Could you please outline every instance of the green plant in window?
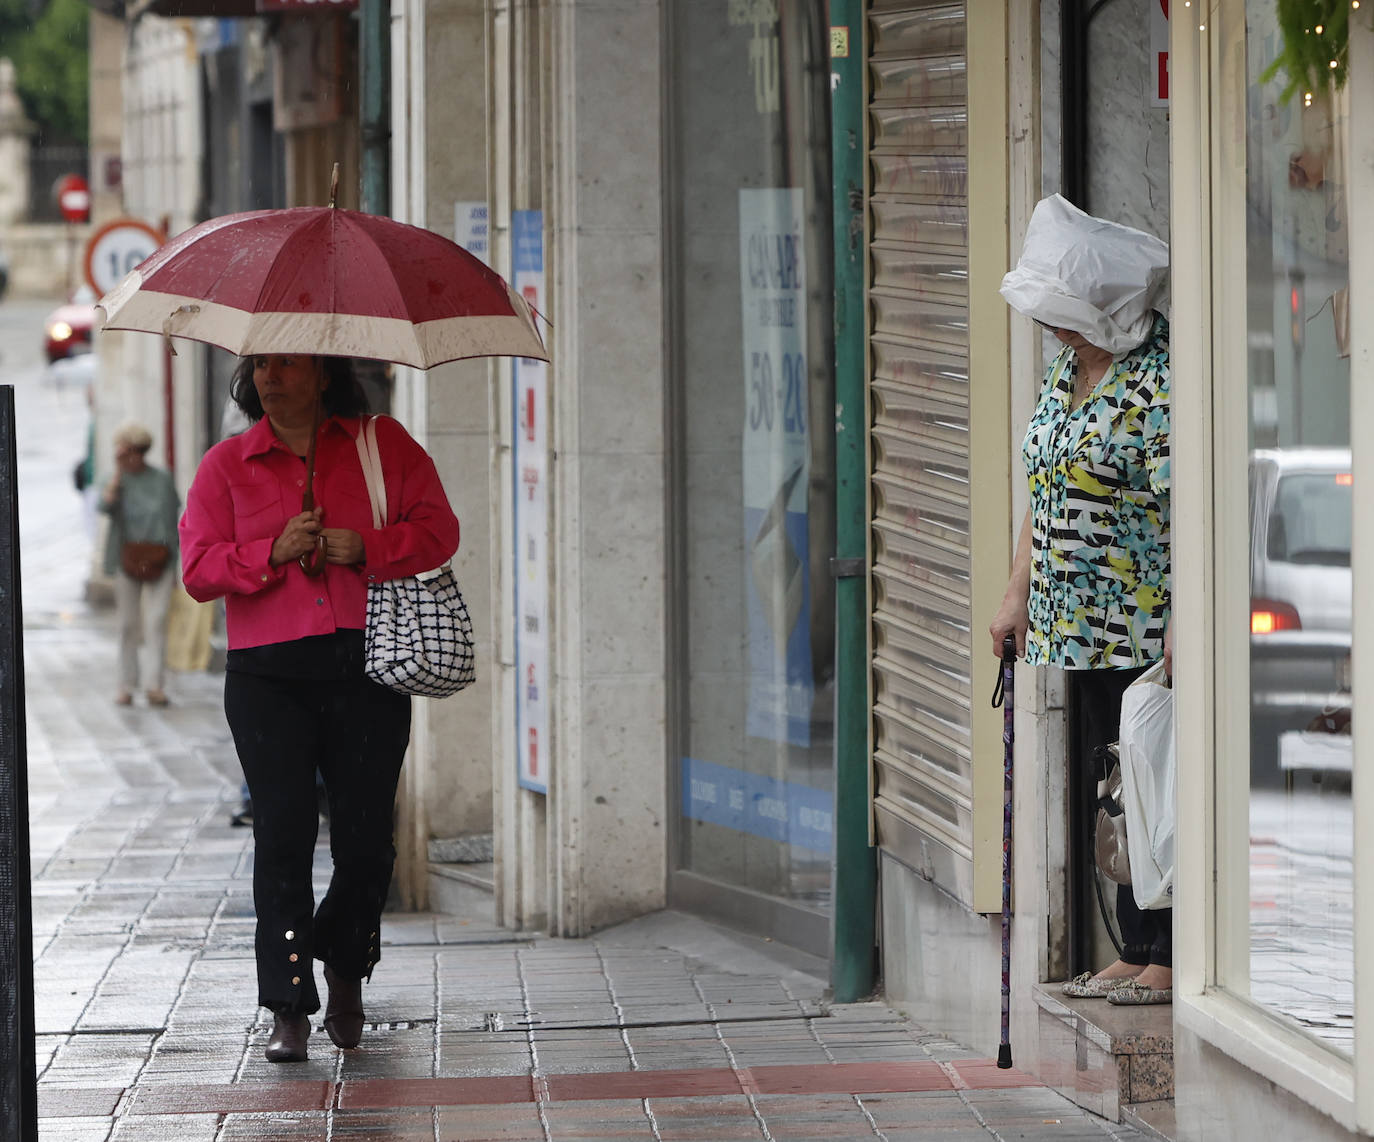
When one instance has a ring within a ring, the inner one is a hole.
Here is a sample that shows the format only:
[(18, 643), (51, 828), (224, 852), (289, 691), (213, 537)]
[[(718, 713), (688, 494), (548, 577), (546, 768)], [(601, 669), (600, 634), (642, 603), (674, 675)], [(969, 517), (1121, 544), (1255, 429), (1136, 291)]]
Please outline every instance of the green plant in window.
[(1287, 81), (1280, 98), (1286, 102), (1299, 92), (1308, 104), (1316, 93), (1343, 88), (1347, 77), (1349, 21), (1353, 0), (1277, 0), (1277, 17), (1281, 39), (1280, 53), (1259, 77), (1268, 83), (1282, 71)]

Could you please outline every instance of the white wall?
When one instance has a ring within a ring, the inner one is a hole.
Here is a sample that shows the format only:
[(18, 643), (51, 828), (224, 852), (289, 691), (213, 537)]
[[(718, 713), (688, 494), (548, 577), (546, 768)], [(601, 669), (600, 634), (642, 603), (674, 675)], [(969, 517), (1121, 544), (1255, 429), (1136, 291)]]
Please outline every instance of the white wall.
[[(130, 26), (123, 61), (123, 177), (122, 212), (157, 228), (165, 218), (173, 236), (192, 224), (201, 194), (200, 175), (202, 156), (200, 80), (193, 39), (184, 22), (147, 16)], [(109, 434), (126, 418), (142, 420), (154, 434), (154, 462), (165, 464), (164, 342), (153, 334), (111, 332), (97, 335), (102, 374), (96, 401), (98, 468), (109, 474)], [(183, 343), (173, 364), (177, 485), (184, 494), (203, 451), (204, 397), (200, 351)]]

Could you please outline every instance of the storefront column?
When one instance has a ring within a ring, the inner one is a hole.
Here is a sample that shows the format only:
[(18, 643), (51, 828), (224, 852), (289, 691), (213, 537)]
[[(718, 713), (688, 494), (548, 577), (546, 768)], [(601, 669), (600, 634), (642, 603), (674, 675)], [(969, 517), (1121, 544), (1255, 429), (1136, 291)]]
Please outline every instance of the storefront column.
[[(1359, 605), (1372, 596), (1367, 588), (1374, 576), (1374, 507), (1374, 454), (1366, 427), (1374, 424), (1374, 285), (1374, 239), (1367, 225), (1353, 226), (1349, 253), (1352, 458), (1352, 538), (1351, 565), (1354, 570), (1352, 627), (1353, 659), (1352, 710), (1374, 712), (1374, 607)], [(1355, 779), (1352, 787), (1354, 827), (1354, 1021), (1355, 1115), (1361, 1131), (1374, 1134), (1374, 973), (1368, 968), (1374, 963), (1374, 874), (1374, 781)], [(1350, 175), (1352, 186), (1364, 191), (1374, 186), (1374, 15), (1352, 12), (1349, 43)], [(1367, 725), (1357, 723), (1353, 746), (1353, 770), (1361, 775), (1374, 774), (1374, 736)], [(1355, 190), (1349, 201), (1368, 201)]]

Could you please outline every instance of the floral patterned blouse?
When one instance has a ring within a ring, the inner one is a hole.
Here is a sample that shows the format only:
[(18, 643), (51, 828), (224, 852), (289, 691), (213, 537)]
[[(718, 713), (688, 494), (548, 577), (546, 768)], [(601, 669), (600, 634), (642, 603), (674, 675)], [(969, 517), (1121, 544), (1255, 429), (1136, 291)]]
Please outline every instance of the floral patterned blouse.
[(1026, 662), (1075, 669), (1124, 668), (1145, 665), (1162, 657), (1164, 636), (1170, 612), (1169, 447), (1169, 325), (1158, 313), (1149, 337), (1140, 346), (1115, 360), (1097, 386), (1075, 410), (1070, 408), (1079, 363), (1075, 352), (1066, 346), (1051, 363), (1022, 448), (1031, 494), (1032, 556)]

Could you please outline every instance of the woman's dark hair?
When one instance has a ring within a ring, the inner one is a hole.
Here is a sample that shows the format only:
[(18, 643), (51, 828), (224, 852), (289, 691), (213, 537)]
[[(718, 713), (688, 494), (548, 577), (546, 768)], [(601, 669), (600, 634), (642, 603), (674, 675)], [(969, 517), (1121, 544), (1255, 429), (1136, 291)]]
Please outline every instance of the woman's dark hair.
[[(357, 417), (369, 412), (368, 398), (358, 378), (354, 359), (346, 357), (318, 356), (328, 383), (322, 395), (325, 416)], [(253, 380), (254, 363), (262, 354), (241, 358), (233, 373), (230, 384), (230, 397), (248, 418), (255, 423), (263, 417), (264, 411)]]

